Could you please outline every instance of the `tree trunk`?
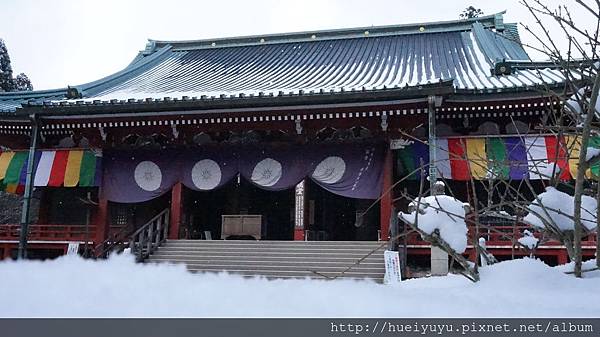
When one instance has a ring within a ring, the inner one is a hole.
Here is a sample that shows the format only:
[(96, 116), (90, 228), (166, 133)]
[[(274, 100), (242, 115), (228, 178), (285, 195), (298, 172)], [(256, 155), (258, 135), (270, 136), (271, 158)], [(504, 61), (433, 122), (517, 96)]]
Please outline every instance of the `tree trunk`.
[(569, 257), (569, 261), (576, 261), (576, 256), (574, 248), (573, 241), (571, 238), (564, 238), (562, 241), (565, 246)]
[[(600, 207), (597, 207), (596, 222), (597, 220), (596, 233), (596, 267), (600, 269)], [(598, 181), (597, 184), (597, 194), (596, 198), (597, 202), (600, 201), (600, 181)]]
[(574, 275), (579, 278), (582, 277), (582, 260), (581, 241), (583, 226), (581, 219), (581, 206), (585, 173), (588, 166), (586, 163), (587, 149), (589, 141), (591, 129), (591, 125), (596, 111), (595, 107), (598, 96), (598, 91), (600, 88), (600, 73), (597, 69), (592, 90), (590, 101), (586, 110), (587, 114), (585, 118), (581, 134), (581, 149), (579, 154), (574, 196), (574, 244), (575, 264)]

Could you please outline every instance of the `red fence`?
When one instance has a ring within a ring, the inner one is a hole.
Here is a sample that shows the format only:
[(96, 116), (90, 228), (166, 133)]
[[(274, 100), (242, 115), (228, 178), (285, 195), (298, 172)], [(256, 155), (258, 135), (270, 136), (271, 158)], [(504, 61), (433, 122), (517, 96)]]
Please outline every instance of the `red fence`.
[[(86, 227), (85, 225), (73, 225), (51, 224), (37, 224), (35, 225), (30, 225), (29, 228), (28, 240), (68, 241), (90, 241), (94, 239), (96, 227), (92, 225)], [(20, 235), (20, 225), (14, 225), (0, 224), (0, 240), (18, 240)]]
[[(530, 227), (523, 225), (516, 226), (481, 226), (479, 229), (479, 237), (482, 237), (486, 239), (486, 246), (504, 246), (508, 248), (512, 246), (513, 239), (516, 241), (523, 236), (524, 230), (528, 230), (533, 233), (535, 237), (546, 243), (541, 246), (548, 245), (559, 245), (559, 242), (542, 236), (542, 234), (538, 232), (534, 232)], [(414, 232), (407, 236), (407, 244), (412, 245), (428, 245), (428, 243), (422, 240), (418, 233)], [(582, 246), (596, 246), (596, 234), (591, 234), (582, 238)], [(470, 244), (475, 236), (475, 226), (469, 226), (469, 232), (468, 232)]]

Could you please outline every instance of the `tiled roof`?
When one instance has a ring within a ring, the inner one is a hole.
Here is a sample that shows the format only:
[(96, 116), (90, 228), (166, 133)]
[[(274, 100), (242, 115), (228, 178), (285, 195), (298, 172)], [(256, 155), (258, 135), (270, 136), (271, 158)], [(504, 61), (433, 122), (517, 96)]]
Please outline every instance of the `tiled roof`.
[[(157, 99), (201, 96), (216, 97), (300, 94), (304, 92), (336, 92), (356, 90), (365, 91), (407, 87), (452, 80), (457, 91), (474, 92), (492, 92), (523, 89), (544, 83), (552, 84), (561, 82), (563, 78), (558, 69), (522, 66), (510, 69), (510, 61), (519, 61), (520, 66), (528, 62), (528, 56), (518, 40), (518, 33), (514, 25), (503, 24), (502, 13), (476, 19), (420, 24), (349, 29), (196, 41), (150, 41), (148, 47), (123, 71), (92, 83), (75, 87), (83, 100), (102, 101), (152, 98)], [(3, 100), (0, 93), (0, 109), (13, 109), (28, 100)]]

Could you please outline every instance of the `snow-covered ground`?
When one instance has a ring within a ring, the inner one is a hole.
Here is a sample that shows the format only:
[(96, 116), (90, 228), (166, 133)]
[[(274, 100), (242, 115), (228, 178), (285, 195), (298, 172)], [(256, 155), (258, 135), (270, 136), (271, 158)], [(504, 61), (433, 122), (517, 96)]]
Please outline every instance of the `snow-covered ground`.
[(0, 307), (0, 316), (5, 317), (597, 317), (600, 313), (600, 272), (585, 273), (587, 278), (577, 279), (562, 272), (570, 267), (552, 268), (538, 260), (524, 259), (504, 262), (481, 269), (481, 282), (473, 283), (461, 276), (436, 277), (408, 280), (396, 286), (389, 286), (363, 281), (269, 280), (257, 278), (248, 279), (226, 274), (190, 274), (183, 266), (135, 264), (129, 256), (124, 254), (105, 261), (91, 261), (69, 256), (50, 261), (0, 262), (0, 297), (4, 303)]

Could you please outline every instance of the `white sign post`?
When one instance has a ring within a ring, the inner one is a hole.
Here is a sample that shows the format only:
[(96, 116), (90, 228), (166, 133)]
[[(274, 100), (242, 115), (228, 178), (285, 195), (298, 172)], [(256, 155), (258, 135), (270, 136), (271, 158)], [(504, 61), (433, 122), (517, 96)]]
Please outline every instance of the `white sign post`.
[(399, 253), (396, 251), (392, 251), (386, 250), (384, 253), (385, 269), (384, 284), (397, 284), (401, 282), (401, 270), (399, 257)]
[(79, 243), (77, 242), (70, 242), (68, 245), (67, 251), (67, 255), (78, 255), (79, 245)]

